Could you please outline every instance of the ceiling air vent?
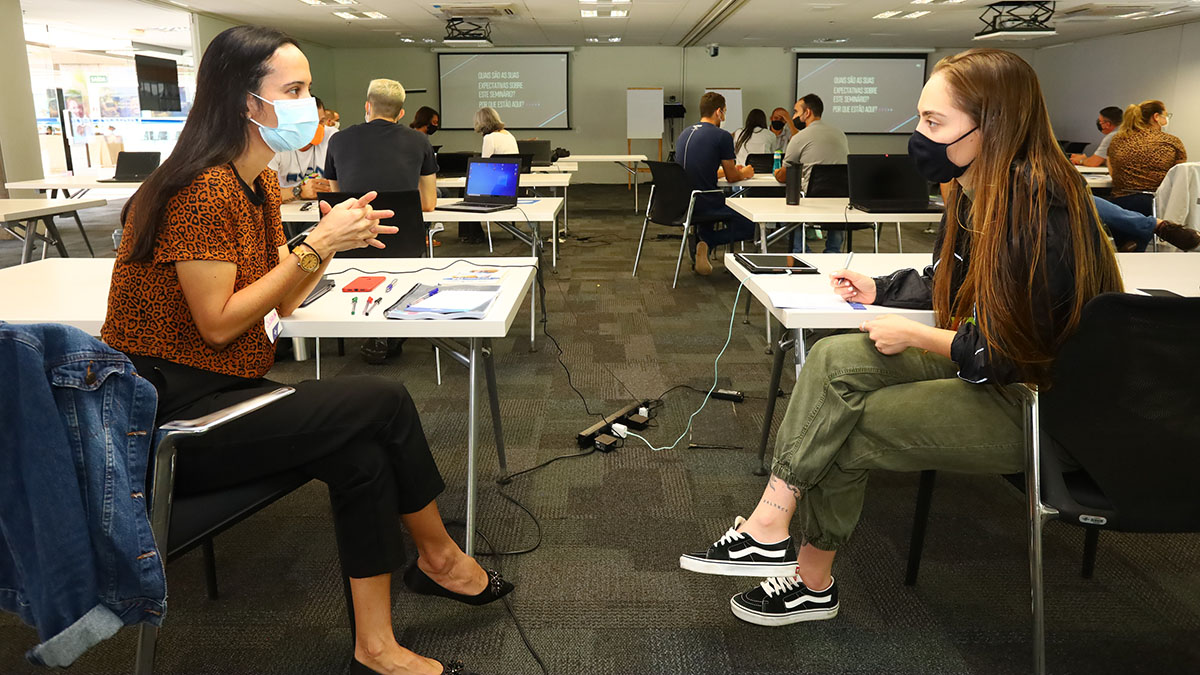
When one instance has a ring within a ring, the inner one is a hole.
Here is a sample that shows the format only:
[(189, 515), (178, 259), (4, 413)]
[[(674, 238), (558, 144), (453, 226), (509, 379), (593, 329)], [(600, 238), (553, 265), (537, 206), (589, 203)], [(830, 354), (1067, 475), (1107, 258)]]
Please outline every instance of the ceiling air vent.
[(466, 18), (495, 19), (516, 16), (516, 11), (512, 3), (480, 3), (458, 2), (454, 3), (433, 5), (433, 9), (447, 19), (458, 17)]

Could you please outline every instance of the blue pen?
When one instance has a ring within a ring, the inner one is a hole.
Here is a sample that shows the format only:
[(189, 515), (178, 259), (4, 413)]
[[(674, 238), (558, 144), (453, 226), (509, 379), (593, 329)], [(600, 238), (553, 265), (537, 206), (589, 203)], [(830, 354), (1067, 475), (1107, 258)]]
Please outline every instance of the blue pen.
[(398, 279), (394, 279), (386, 286), (385, 291), (385, 293), (390, 292), (392, 289), (397, 280)]

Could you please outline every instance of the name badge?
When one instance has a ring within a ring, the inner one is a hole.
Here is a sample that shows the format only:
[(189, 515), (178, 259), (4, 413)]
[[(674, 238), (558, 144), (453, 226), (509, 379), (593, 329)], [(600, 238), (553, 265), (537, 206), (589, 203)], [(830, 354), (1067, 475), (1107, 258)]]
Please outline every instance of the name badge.
[(272, 309), (264, 318), (264, 330), (269, 341), (273, 344), (279, 336), (282, 330), (281, 320), (276, 309)]

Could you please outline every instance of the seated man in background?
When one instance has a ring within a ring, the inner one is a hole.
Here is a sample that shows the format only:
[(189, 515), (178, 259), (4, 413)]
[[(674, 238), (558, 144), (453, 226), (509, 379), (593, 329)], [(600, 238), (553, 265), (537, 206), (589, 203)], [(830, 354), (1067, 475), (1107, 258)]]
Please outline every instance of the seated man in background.
[(1110, 106), (1102, 109), (1099, 113), (1096, 124), (1097, 129), (1104, 135), (1093, 154), (1089, 156), (1082, 154), (1072, 154), (1070, 158), (1073, 164), (1091, 167), (1098, 167), (1107, 165), (1107, 153), (1110, 142), (1119, 130), (1123, 116), (1123, 112), (1119, 107)]
[[(330, 182), (323, 177), (330, 138), (336, 133), (336, 129), (320, 124), (314, 137), (309, 144), (298, 150), (286, 151), (277, 153), (268, 166), (278, 174), (281, 198), (284, 203), (298, 199), (313, 200), (318, 198), (317, 192), (327, 192), (331, 190)], [(318, 112), (319, 119), (324, 119), (326, 113), (323, 103), (319, 97), (314, 97)]]
[[(387, 79), (375, 79), (370, 82), (365, 103), (366, 123), (352, 126), (340, 131), (331, 139), (326, 160), (325, 173), (334, 192), (394, 192), (419, 191), (422, 210), (428, 212), (437, 209), (436, 174), (438, 167), (428, 135), (399, 123), (404, 116), (405, 90), (398, 81)], [(362, 357), (369, 363), (382, 365), (389, 356), (401, 353), (403, 341), (397, 339), (371, 338), (362, 346)]]
[[(753, 168), (736, 164), (733, 136), (719, 127), (726, 115), (726, 103), (723, 96), (714, 92), (707, 92), (702, 96), (700, 104), (701, 122), (683, 130), (676, 143), (676, 158), (687, 174), (695, 190), (717, 190), (719, 170), (731, 184), (754, 176)], [(695, 271), (701, 275), (709, 275), (713, 269), (708, 255), (712, 247), (754, 238), (755, 224), (725, 205), (723, 194), (697, 195), (692, 220), (696, 225)], [(726, 228), (716, 231), (712, 226), (717, 222), (724, 222)]]
[[(821, 120), (824, 109), (823, 101), (816, 94), (808, 93), (795, 103), (793, 121), (798, 131), (790, 138), (784, 158), (784, 165), (775, 172), (775, 178), (781, 183), (786, 183), (789, 164), (803, 168), (801, 190), (807, 195), (812, 164), (846, 164), (849, 151), (846, 135), (839, 129)], [(843, 230), (826, 230), (825, 253), (840, 253), (845, 234)], [(797, 233), (792, 252), (802, 252), (805, 245)]]
[(412, 122), (409, 124), (410, 128), (425, 134), (430, 137), (440, 129), (440, 117), (438, 111), (428, 106), (423, 106), (417, 110)]
[(776, 138), (771, 148), (772, 152), (776, 151), (785, 152), (792, 135), (795, 131), (791, 124), (791, 117), (786, 109), (782, 107), (778, 107), (773, 110), (770, 118), (769, 126), (772, 133)]

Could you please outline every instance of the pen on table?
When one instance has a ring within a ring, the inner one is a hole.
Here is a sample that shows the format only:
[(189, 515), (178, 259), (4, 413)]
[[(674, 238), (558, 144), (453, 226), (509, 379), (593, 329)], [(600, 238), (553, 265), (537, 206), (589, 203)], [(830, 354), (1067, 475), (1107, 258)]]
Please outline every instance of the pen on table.
[(358, 298), (357, 296), (353, 296), (352, 299), (351, 310), (350, 314), (353, 316), (355, 314), (355, 310)]
[(387, 293), (391, 291), (394, 285), (398, 279), (394, 278), (388, 283), (386, 287), (384, 292)]
[[(852, 260), (854, 256), (854, 252), (850, 251), (843, 266), (844, 270), (848, 271)], [(839, 285), (843, 285), (849, 282), (843, 277), (839, 284)]]
[(364, 316), (368, 316), (372, 306), (373, 298), (370, 296), (368, 296), (364, 310)]

